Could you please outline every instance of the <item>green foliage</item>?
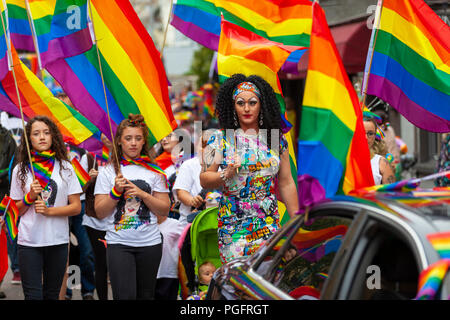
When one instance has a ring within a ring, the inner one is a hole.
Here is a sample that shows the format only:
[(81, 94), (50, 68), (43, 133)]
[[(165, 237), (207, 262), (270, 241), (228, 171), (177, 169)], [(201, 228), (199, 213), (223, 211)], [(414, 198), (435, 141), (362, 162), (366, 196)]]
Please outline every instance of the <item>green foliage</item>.
[(197, 87), (199, 87), (208, 82), (208, 79), (211, 62), (214, 53), (215, 52), (205, 47), (202, 47), (195, 51), (190, 69), (187, 75), (194, 75), (198, 76)]

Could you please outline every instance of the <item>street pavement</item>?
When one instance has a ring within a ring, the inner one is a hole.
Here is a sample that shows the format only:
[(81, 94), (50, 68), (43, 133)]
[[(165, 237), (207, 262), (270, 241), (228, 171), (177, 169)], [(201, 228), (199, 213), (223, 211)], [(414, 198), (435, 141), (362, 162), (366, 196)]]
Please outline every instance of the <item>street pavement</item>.
[[(9, 300), (24, 300), (24, 296), (21, 284), (11, 284), (11, 279), (12, 281), (13, 274), (10, 268), (8, 268), (8, 271), (4, 278), (2, 283), (0, 287), (0, 291), (2, 291), (6, 294), (6, 298), (0, 300), (0, 301)], [(80, 289), (73, 289), (72, 300), (82, 300), (81, 291)], [(109, 291), (108, 295), (109, 299), (112, 299), (112, 293), (110, 285), (108, 287)], [(94, 297), (96, 301), (99, 298), (95, 292)]]

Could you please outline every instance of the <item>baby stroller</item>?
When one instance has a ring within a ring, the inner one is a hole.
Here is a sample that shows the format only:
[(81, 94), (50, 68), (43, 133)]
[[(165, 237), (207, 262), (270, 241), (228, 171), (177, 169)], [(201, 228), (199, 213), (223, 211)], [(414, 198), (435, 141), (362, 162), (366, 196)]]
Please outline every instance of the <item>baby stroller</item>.
[(217, 268), (221, 266), (218, 244), (218, 237), (217, 233), (218, 225), (217, 217), (218, 211), (218, 207), (212, 207), (202, 211), (196, 215), (192, 222), (188, 224), (180, 238), (178, 247), (180, 251), (179, 266), (179, 276), (181, 288), (181, 295), (184, 300), (190, 295), (195, 295), (199, 293), (198, 267), (206, 261), (210, 261)]

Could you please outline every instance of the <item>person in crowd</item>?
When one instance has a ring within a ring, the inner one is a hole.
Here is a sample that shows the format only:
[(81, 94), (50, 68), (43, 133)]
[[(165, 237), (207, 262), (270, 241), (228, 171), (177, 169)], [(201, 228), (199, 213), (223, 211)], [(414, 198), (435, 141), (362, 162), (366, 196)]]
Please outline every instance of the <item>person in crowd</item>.
[[(108, 274), (107, 267), (106, 248), (104, 244), (107, 228), (108, 230), (107, 219), (99, 219), (96, 214), (95, 209), (95, 198), (94, 193), (97, 176), (104, 167), (102, 166), (99, 167), (95, 157), (88, 153), (86, 155), (86, 161), (82, 158), (81, 164), (88, 173), (91, 178), (83, 188), (85, 195), (85, 214), (82, 223), (86, 230), (94, 253), (95, 277), (95, 286), (99, 300), (108, 300)], [(113, 148), (110, 144), (109, 147)]]
[[(28, 121), (24, 133), (28, 140), (23, 138), (19, 147), (18, 162), (13, 171), (11, 181), (11, 198), (15, 200), (21, 217), (18, 233), (18, 258), (23, 290), (25, 299), (49, 299), (54, 300), (58, 298), (64, 275), (68, 256), (69, 230), (68, 217), (78, 215), (81, 210), (80, 194), (82, 190), (72, 166), (68, 160), (67, 151), (61, 133), (53, 121), (44, 116), (36, 116)], [(30, 142), (31, 164), (29, 159), (26, 141)]]
[[(9, 175), (10, 169), (10, 165), (13, 159), (17, 149), (17, 145), (15, 140), (11, 132), (4, 127), (0, 125), (0, 144), (1, 148), (0, 159), (0, 199), (3, 199), (4, 195), (9, 193), (10, 183)], [(21, 281), (17, 256), (17, 237), (12, 243), (8, 236), (7, 241), (7, 245), (8, 255), (10, 259), (10, 268), (13, 273), (13, 277), (11, 281), (12, 284), (20, 284)], [(0, 298), (6, 298), (6, 294), (0, 290)], [(0, 285), (1, 288), (1, 282)]]
[(173, 188), (178, 200), (181, 202), (179, 210), (180, 214), (179, 220), (185, 225), (188, 223), (187, 218), (192, 212), (192, 211), (204, 206), (205, 202), (205, 197), (207, 192), (202, 192), (203, 189), (200, 183), (201, 163), (200, 164), (202, 148), (205, 147), (208, 140), (208, 136), (205, 130), (201, 137), (198, 138), (197, 145), (198, 154), (194, 157), (183, 162), (178, 172)]
[(157, 216), (159, 229), (163, 237), (163, 248), (161, 262), (158, 270), (155, 296), (155, 300), (177, 300), (179, 284), (178, 271), (178, 265), (179, 255), (178, 242), (185, 226), (178, 220), (164, 216)]
[(109, 164), (98, 174), (94, 192), (95, 196), (95, 211), (99, 219), (108, 219), (108, 229), (106, 233), (107, 253), (107, 262), (114, 300), (154, 299), (154, 295), (158, 270), (162, 253), (162, 238), (157, 223), (157, 215), (167, 216), (170, 208), (166, 176), (149, 155), (148, 128), (144, 121), (143, 116), (130, 114), (127, 119), (123, 120), (118, 127), (113, 141), (116, 152), (112, 152)]
[(400, 150), (396, 142), (396, 134), (394, 129), (389, 120), (389, 116), (387, 110), (379, 108), (373, 111), (374, 113), (381, 117), (381, 121), (380, 127), (383, 132), (385, 136), (383, 140), (386, 146), (387, 152), (388, 153), (392, 154), (394, 158), (392, 162), (395, 168), (400, 162)]
[[(95, 280), (95, 274), (94, 276), (95, 266), (93, 249), (86, 230), (82, 223), (85, 215), (85, 200), (86, 198), (83, 187), (83, 192), (80, 197), (82, 208), (80, 214), (69, 218), (69, 222), (70, 230), (77, 239), (79, 251), (79, 265), (81, 273), (81, 294), (83, 300), (94, 300)], [(87, 151), (73, 146), (69, 146), (69, 159), (76, 157), (83, 169), (88, 170), (88, 157), (93, 158)], [(68, 287), (65, 294), (65, 300), (72, 300), (72, 290)], [(90, 173), (95, 175), (95, 171)]]
[(364, 116), (363, 122), (370, 151), (371, 163), (372, 171), (375, 185), (392, 183), (395, 182), (395, 175), (393, 170), (391, 166), (386, 158), (387, 151), (385, 143), (381, 137), (383, 135), (379, 135), (378, 134), (379, 138), (377, 138), (377, 130), (380, 130), (375, 119), (369, 116)]
[[(277, 199), (277, 190), (291, 217), (298, 211), (298, 200), (297, 189), (291, 174), (287, 141), (281, 131), (281, 121), (280, 106), (272, 88), (265, 80), (258, 76), (245, 77), (241, 74), (235, 74), (224, 82), (219, 90), (216, 102), (216, 109), (221, 130), (211, 136), (203, 153), (202, 168), (200, 183), (203, 188), (212, 189), (223, 187), (223, 195), (220, 201), (218, 215), (219, 222), (218, 227), (219, 250), (222, 263), (226, 263), (238, 257), (253, 254), (264, 240), (268, 239), (280, 226)], [(275, 189), (275, 182), (278, 178), (278, 190)]]

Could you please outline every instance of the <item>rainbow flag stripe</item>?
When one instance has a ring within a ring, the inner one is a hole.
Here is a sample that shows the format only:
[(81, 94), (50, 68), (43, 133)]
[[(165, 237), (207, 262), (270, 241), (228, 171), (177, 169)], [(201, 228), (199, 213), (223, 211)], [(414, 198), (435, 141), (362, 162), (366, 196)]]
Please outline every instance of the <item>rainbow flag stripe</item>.
[(74, 157), (71, 161), (71, 163), (74, 169), (78, 179), (82, 187), (84, 187), (86, 184), (91, 178), (81, 165), (79, 161)]
[(431, 300), (435, 299), (436, 294), (440, 287), (450, 265), (450, 259), (443, 259), (431, 265), (420, 274), (419, 279), (418, 292), (415, 300)]
[(101, 40), (90, 49), (82, 54), (54, 61), (47, 65), (47, 69), (60, 84), (78, 110), (111, 140), (106, 104), (97, 53), (98, 46), (113, 130), (115, 130), (120, 122), (127, 117), (129, 113), (142, 114), (150, 130), (150, 143), (154, 144), (174, 130), (177, 125), (172, 112), (168, 92), (167, 78), (159, 53), (155, 47), (151, 38), (129, 2), (116, 0), (107, 1), (91, 0), (92, 17), (96, 38)]
[(106, 161), (110, 160), (109, 159), (110, 152), (108, 148), (109, 147), (107, 147), (104, 145), (103, 144), (102, 151), (102, 159)]
[(427, 235), (427, 239), (429, 240), (433, 247), (439, 254), (442, 259), (450, 259), (450, 232), (441, 232), (443, 233), (439, 233)]
[[(308, 47), (310, 38), (312, 19), (311, 1), (304, 0), (183, 0), (178, 0), (174, 8), (171, 24), (186, 36), (196, 41), (202, 45), (215, 51), (218, 51), (221, 28), (221, 13), (224, 19), (240, 26), (266, 39), (288, 45)], [(296, 73), (301, 55), (292, 53), (286, 67), (283, 67), (283, 71)]]
[(371, 64), (366, 65), (366, 74), (370, 71), (367, 84), (367, 94), (377, 96), (390, 104), (415, 125), (428, 131), (437, 132), (450, 132), (450, 114), (449, 110), (450, 100), (450, 47), (448, 39), (450, 39), (450, 27), (422, 0), (384, 0), (382, 8), (379, 28), (376, 31), (376, 41), (373, 46), (373, 51), (369, 51), (368, 55), (373, 55), (373, 59)]
[(0, 215), (3, 215), (4, 217), (10, 240), (14, 241), (18, 233), (17, 223), (19, 215), (18, 209), (14, 200), (9, 197), (10, 196), (5, 195), (0, 204)]
[[(11, 47), (15, 74), (19, 88), (19, 92), (24, 114), (27, 119), (39, 115), (46, 115), (56, 123), (64, 137), (65, 141), (77, 145), (91, 138), (100, 139), (100, 133), (98, 129), (77, 111), (53, 96), (51, 92), (30, 69), (21, 62), (14, 48), (15, 47)], [(19, 101), (17, 96), (16, 87), (12, 71), (9, 71), (1, 81), (0, 90), (0, 101), (6, 101), (6, 105), (1, 105), (0, 109), (4, 110), (8, 112), (13, 111), (12, 114), (20, 117)]]
[(301, 121), (301, 128), (298, 145), (298, 156), (300, 160), (298, 166), (298, 175), (306, 174), (318, 180), (325, 191), (327, 199), (336, 194), (346, 194), (352, 190), (373, 185), (373, 177), (370, 162), (369, 150), (362, 119), (362, 113), (357, 95), (348, 77), (328, 26), (323, 10), (318, 3), (313, 3), (313, 24), (311, 38), (309, 62), (304, 94)]
[(11, 37), (16, 48), (34, 52), (36, 49), (33, 42), (32, 35), (35, 35), (38, 48), (43, 68), (48, 63), (57, 59), (82, 53), (92, 47), (92, 42), (90, 38), (87, 17), (87, 0), (28, 0), (29, 6), (29, 12), (32, 18), (31, 29), (27, 13), (27, 7), (24, 0), (6, 0), (10, 25)]

